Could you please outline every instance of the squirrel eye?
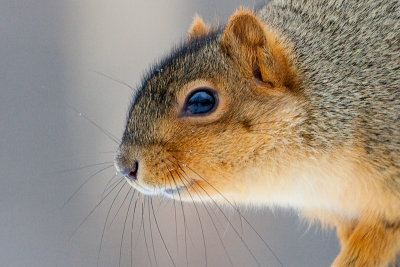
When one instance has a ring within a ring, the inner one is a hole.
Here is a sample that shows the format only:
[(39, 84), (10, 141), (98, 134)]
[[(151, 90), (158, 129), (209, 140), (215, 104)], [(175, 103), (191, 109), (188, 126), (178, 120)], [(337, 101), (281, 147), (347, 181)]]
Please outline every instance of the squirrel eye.
[(213, 90), (209, 88), (198, 88), (191, 92), (186, 99), (184, 111), (187, 115), (207, 115), (207, 113), (210, 113), (215, 110), (218, 102), (218, 98), (217, 93)]

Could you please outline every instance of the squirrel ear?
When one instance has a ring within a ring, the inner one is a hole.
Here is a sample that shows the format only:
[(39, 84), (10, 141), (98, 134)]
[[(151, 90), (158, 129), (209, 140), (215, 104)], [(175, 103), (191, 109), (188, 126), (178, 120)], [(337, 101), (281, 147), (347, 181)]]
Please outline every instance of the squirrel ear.
[(189, 41), (196, 38), (209, 33), (210, 32), (210, 28), (203, 20), (198, 14), (195, 14), (194, 18), (189, 30), (188, 35), (188, 39)]
[(257, 18), (257, 16), (252, 12), (241, 8), (232, 15), (224, 31), (221, 42), (221, 48), (226, 54), (235, 60), (237, 64), (249, 78), (253, 77), (259, 82), (268, 87), (293, 87), (295, 82), (294, 73), (284, 50), (278, 41), (276, 36), (270, 32), (265, 24)]

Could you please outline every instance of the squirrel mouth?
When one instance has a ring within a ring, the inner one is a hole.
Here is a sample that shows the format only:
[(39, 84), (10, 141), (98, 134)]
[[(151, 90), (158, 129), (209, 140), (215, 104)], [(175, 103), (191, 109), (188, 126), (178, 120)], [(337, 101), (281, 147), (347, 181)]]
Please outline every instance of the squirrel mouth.
[(188, 190), (188, 187), (193, 183), (191, 182), (186, 185), (178, 186), (177, 186), (173, 188), (167, 188), (162, 191), (163, 194), (168, 196), (172, 196), (178, 194), (183, 191)]
[(171, 188), (168, 188), (163, 191), (164, 194), (170, 195), (174, 195), (180, 192), (180, 190), (184, 187), (181, 187), (177, 188), (173, 188), (175, 189)]

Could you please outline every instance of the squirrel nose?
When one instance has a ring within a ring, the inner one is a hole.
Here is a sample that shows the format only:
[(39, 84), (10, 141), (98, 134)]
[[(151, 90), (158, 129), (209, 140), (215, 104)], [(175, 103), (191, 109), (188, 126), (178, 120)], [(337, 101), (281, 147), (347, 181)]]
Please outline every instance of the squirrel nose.
[(126, 177), (127, 179), (132, 180), (137, 180), (138, 163), (139, 162), (135, 161), (134, 166), (131, 168), (122, 168), (120, 171), (120, 173)]

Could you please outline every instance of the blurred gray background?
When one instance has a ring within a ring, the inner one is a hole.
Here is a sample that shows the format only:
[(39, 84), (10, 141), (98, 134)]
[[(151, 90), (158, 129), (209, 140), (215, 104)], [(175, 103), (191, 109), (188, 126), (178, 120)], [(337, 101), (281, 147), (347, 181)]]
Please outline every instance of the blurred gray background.
[[(116, 171), (112, 167), (95, 174), (111, 164), (116, 144), (91, 123), (78, 114), (80, 112), (117, 137), (121, 136), (131, 93), (130, 88), (97, 73), (102, 73), (133, 86), (137, 85), (142, 74), (150, 64), (168, 52), (173, 45), (184, 39), (194, 14), (198, 13), (207, 21), (225, 23), (231, 13), (240, 5), (251, 7), (257, 6), (264, 1), (215, 0), (197, 1), (154, 1), (125, 0), (61, 1), (44, 0), (4, 1), (0, 3), (0, 166), (1, 173), (0, 194), (0, 266), (97, 266), (150, 266), (172, 266), (146, 202), (139, 198), (132, 232), (131, 227), (133, 203), (127, 216), (130, 194), (124, 202), (128, 189), (124, 187), (116, 199), (106, 226), (100, 253), (99, 248), (106, 216), (117, 191), (113, 191), (92, 214), (91, 210), (102, 200), (102, 192)], [(293, 211), (246, 209), (240, 210), (269, 245), (285, 266), (329, 266), (339, 249), (334, 233), (314, 227), (309, 228)], [(257, 266), (248, 250), (226, 219), (228, 218), (262, 266), (278, 266), (278, 262), (250, 227), (231, 209), (224, 209), (225, 217), (218, 208), (197, 207), (204, 230), (208, 266), (230, 266), (228, 254), (235, 266)], [(169, 200), (153, 199), (158, 225), (176, 266), (205, 266), (203, 237), (197, 213), (192, 204), (184, 204), (187, 234), (185, 245), (183, 216), (180, 205)], [(217, 235), (223, 240), (226, 253)], [(88, 214), (88, 219), (78, 228)], [(73, 194), (84, 183), (79, 192)], [(186, 249), (188, 253), (188, 264), (186, 260)], [(73, 195), (72, 199), (64, 204)]]

